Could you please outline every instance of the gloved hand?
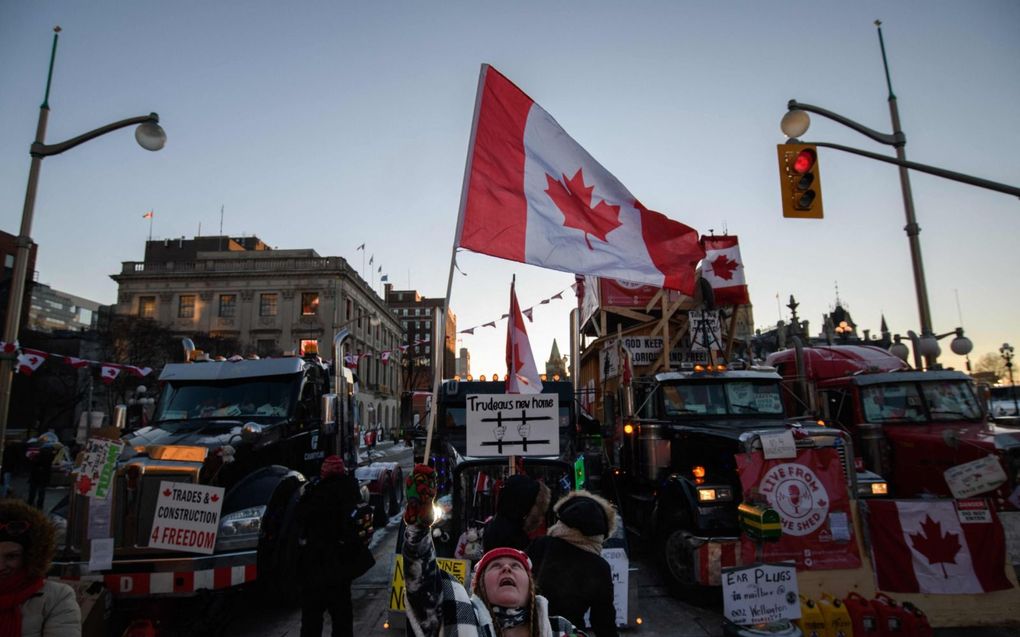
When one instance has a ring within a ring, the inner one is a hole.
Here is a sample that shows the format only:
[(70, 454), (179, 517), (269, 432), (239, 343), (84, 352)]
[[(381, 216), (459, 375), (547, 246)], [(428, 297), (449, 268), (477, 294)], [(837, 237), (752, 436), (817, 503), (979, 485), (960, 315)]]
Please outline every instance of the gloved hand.
[(426, 465), (416, 464), (406, 479), (406, 504), (404, 514), (404, 520), (407, 525), (414, 525), (429, 526), (432, 522), (432, 509), (433, 501), (436, 495), (436, 482), (433, 468)]

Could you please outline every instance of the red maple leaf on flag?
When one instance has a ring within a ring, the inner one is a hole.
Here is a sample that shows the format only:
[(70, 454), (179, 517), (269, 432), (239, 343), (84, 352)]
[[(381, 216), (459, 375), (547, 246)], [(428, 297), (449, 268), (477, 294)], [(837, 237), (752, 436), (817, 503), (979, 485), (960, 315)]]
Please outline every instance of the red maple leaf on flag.
[(171, 494), (172, 492), (168, 487), (163, 493), (164, 496), (169, 497)]
[(730, 259), (724, 254), (722, 254), (712, 261), (711, 267), (715, 275), (724, 280), (729, 280), (733, 278), (734, 271), (739, 267), (739, 263)]
[(945, 563), (955, 564), (955, 558), (961, 549), (959, 535), (947, 532), (943, 534), (940, 523), (932, 519), (929, 514), (921, 525), (921, 533), (913, 533), (909, 534), (913, 548), (923, 555), (928, 559), (929, 564), (941, 564), (944, 577), (948, 580), (948, 575), (945, 569)]
[(216, 494), (214, 494), (210, 496), (210, 498), (214, 503), (219, 500), (219, 496)]
[(590, 250), (594, 250), (587, 235), (593, 236), (605, 242), (607, 233), (622, 225), (619, 219), (620, 207), (601, 201), (593, 208), (591, 204), (594, 186), (585, 186), (582, 170), (580, 168), (570, 180), (563, 174), (564, 183), (546, 174), (548, 187), (545, 191), (564, 215), (564, 227), (574, 228), (583, 231), (586, 243)]

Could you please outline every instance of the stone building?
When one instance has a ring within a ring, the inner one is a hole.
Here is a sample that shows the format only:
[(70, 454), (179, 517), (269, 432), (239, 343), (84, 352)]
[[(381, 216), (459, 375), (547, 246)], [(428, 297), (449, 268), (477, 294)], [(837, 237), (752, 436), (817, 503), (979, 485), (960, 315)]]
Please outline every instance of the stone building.
[[(404, 342), (409, 346), (403, 358), (404, 387), (405, 391), (433, 391), (433, 362), (435, 355), (433, 348), (436, 338), (438, 326), (435, 318), (438, 310), (442, 309), (445, 299), (424, 297), (416, 290), (395, 290), (391, 284), (385, 284), (385, 300), (403, 327)], [(445, 378), (452, 378), (456, 372), (456, 357), (455, 353), (456, 333), (456, 315), (450, 310), (446, 317), (445, 345), (443, 349), (441, 361), (441, 372)]]
[(344, 327), (351, 332), (345, 355), (360, 355), (355, 371), (359, 380), (359, 400), (363, 427), (383, 427), (388, 433), (398, 427), (401, 378), (398, 365), (383, 360), (382, 352), (388, 352), (399, 361), (403, 329), (383, 300), (342, 257), (321, 256), (311, 249), (273, 249), (257, 237), (200, 236), (190, 239), (152, 240), (146, 242), (145, 260), (123, 262), (121, 272), (110, 276), (118, 285), (116, 314), (153, 318), (181, 337), (203, 334), (239, 342), (242, 354), (279, 355), (288, 352), (309, 351), (314, 344), (322, 358), (331, 361), (333, 336)]
[(557, 342), (554, 338), (549, 358), (545, 364), (545, 374), (548, 379), (553, 380), (555, 375), (564, 380), (569, 376), (566, 356), (561, 356)]

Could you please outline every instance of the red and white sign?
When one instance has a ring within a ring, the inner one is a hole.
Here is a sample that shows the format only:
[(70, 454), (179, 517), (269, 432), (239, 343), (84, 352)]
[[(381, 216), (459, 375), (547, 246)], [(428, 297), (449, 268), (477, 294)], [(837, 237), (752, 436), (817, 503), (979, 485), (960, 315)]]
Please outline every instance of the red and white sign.
[(701, 241), (705, 251), (705, 256), (702, 262), (702, 276), (713, 288), (715, 305), (738, 305), (750, 303), (746, 282), (743, 262), (739, 250), (738, 237), (730, 235), (702, 237)]
[[(750, 454), (737, 454), (736, 459), (745, 502), (763, 498), (779, 513), (782, 525), (782, 537), (778, 542), (765, 542), (763, 561), (772, 562), (796, 560), (798, 570), (820, 570), (858, 568), (861, 562), (851, 520), (849, 493), (843, 477), (839, 455), (833, 448), (799, 450), (794, 460), (765, 460), (760, 450)], [(754, 555), (754, 544), (744, 535), (742, 555)]]
[(874, 563), (878, 588), (890, 592), (942, 594), (973, 594), (1012, 588), (1004, 572), (1007, 565), (1003, 527), (994, 511), (987, 507), (987, 522), (982, 511), (980, 515), (972, 502), (962, 506), (959, 514), (954, 500), (870, 500), (868, 504), (868, 523), (872, 545), (872, 559)]
[(209, 554), (214, 552), (220, 519), (224, 489), (220, 487), (168, 481), (161, 481), (152, 528), (149, 538), (148, 547)]
[(489, 65), (483, 65), (469, 156), (469, 169), (459, 245), (476, 252), (568, 272), (598, 275), (693, 293), (696, 265), (704, 255), (696, 230), (646, 208), (611, 174), (563, 130), (552, 117), (509, 80)]
[(510, 308), (507, 333), (506, 350), (507, 375), (505, 387), (508, 394), (530, 394), (541, 393), (543, 386), (536, 365), (523, 318), (515, 292), (515, 283), (512, 283), (510, 294)]

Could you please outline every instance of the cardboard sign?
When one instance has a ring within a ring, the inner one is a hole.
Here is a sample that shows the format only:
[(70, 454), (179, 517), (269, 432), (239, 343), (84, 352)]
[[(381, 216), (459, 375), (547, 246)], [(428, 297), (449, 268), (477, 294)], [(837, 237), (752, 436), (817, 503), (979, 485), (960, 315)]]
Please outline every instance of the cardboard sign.
[(169, 481), (161, 481), (151, 533), (149, 537), (149, 547), (207, 554), (214, 552), (219, 525), (224, 489), (220, 487)]
[(689, 333), (691, 337), (691, 351), (700, 352), (724, 349), (722, 339), (718, 311), (697, 311), (691, 310), (689, 314)]
[(787, 430), (782, 432), (772, 433), (764, 433), (759, 436), (760, 438), (765, 459), (795, 458), (797, 454), (795, 442), (793, 436), (792, 431)]
[(600, 374), (603, 380), (615, 377), (620, 374), (620, 355), (618, 339), (610, 339), (605, 342), (599, 353)]
[[(405, 596), (405, 582), (403, 572), (403, 555), (396, 555), (393, 576), (391, 582), (389, 609), (400, 612), (405, 612), (404, 600)], [(468, 570), (470, 564), (468, 560), (457, 559), (437, 558), (437, 566), (454, 577), (467, 588), (469, 585), (467, 580)]]
[(1007, 477), (995, 455), (989, 455), (983, 458), (951, 467), (944, 472), (946, 482), (955, 499), (967, 498), (996, 489), (1006, 481)]
[(627, 624), (629, 571), (629, 561), (624, 548), (604, 548), (601, 555), (609, 564), (611, 568), (613, 586), (616, 623), (619, 627)]
[(799, 594), (795, 565), (791, 563), (758, 564), (747, 567), (726, 568), (722, 569), (722, 577), (724, 608), (724, 616), (732, 622), (739, 625), (749, 625), (801, 618)]
[(468, 456), (496, 456), (559, 455), (559, 400), (557, 394), (510, 394), (506, 395), (486, 394), (466, 395), (466, 448)]
[(116, 468), (117, 460), (125, 445), (119, 441), (100, 438), (90, 438), (87, 442), (81, 465), (77, 470), (75, 482), (75, 492), (93, 498), (107, 499), (110, 493)]

